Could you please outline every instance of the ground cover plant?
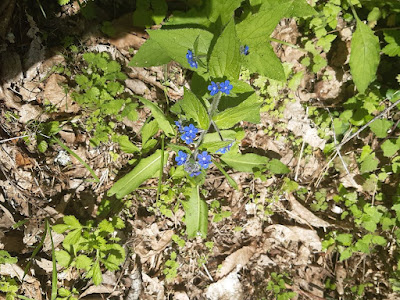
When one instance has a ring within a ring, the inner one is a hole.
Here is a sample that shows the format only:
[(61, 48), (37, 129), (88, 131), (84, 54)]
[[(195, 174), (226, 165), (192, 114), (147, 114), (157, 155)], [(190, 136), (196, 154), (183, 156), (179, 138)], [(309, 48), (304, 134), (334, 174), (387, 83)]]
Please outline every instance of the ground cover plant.
[(400, 223), (399, 150), (400, 67), (399, 5), (398, 1), (348, 0), (192, 0), (184, 1), (144, 0), (127, 3), (123, 1), (38, 1), (34, 4), (9, 0), (0, 7), (1, 25), (1, 66), (0, 215), (0, 296), (9, 299), (76, 299), (96, 296), (131, 299), (397, 299), (400, 291), (399, 254)]

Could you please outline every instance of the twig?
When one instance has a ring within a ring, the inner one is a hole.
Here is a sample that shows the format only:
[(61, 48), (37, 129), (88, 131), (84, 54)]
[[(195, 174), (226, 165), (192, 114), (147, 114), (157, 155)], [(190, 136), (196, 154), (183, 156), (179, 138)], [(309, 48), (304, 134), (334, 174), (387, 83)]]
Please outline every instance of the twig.
[(202, 265), (206, 273), (211, 281), (214, 282), (213, 278), (212, 277), (204, 263)]
[(390, 106), (388, 107), (383, 111), (368, 122), (353, 134), (349, 137), (343, 140), (342, 141), (338, 146), (339, 149), (345, 144), (349, 141), (354, 137), (356, 136), (366, 128), (377, 119), (381, 118), (382, 116), (394, 107), (400, 103), (400, 99), (399, 99)]
[(294, 180), (297, 182), (299, 170), (300, 168), (301, 160), (303, 153), (305, 145), (305, 141), (303, 138), (303, 140), (300, 153), (298, 162), (296, 168), (295, 176)]
[(31, 135), (22, 135), (24, 136), (20, 136), (6, 139), (2, 140), (0, 140), (0, 143), (5, 143), (5, 142), (14, 140), (22, 138), (28, 137)]

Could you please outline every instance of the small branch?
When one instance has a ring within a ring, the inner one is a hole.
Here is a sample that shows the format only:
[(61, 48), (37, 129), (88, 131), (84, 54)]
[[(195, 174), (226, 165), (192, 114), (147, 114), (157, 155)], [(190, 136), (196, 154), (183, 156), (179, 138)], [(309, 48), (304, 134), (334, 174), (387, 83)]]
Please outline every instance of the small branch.
[(386, 113), (394, 107), (400, 103), (400, 99), (399, 99), (390, 106), (388, 107), (383, 111), (368, 122), (353, 134), (349, 137), (343, 140), (342, 141), (337, 147), (337, 149), (339, 149), (349, 141), (356, 136), (366, 128), (372, 123), (376, 120), (380, 118)]

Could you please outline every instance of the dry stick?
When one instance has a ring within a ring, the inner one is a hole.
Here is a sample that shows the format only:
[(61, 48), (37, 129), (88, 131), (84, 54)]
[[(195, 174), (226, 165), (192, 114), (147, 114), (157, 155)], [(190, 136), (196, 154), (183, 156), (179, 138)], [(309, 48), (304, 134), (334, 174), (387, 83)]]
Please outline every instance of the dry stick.
[(303, 138), (303, 140), (300, 153), (299, 158), (296, 169), (295, 176), (294, 180), (297, 182), (299, 170), (300, 168), (301, 160), (303, 153), (305, 145), (305, 141)]
[[(328, 162), (324, 169), (327, 170), (329, 166), (329, 165), (335, 158), (338, 155), (337, 152), (340, 148), (366, 128), (373, 122), (377, 119), (381, 118), (382, 116), (394, 107), (400, 103), (400, 99), (399, 99), (390, 106), (388, 107), (383, 111), (368, 122), (353, 134), (352, 135), (348, 137), (343, 139), (341, 143), (336, 147), (336, 152), (332, 159)], [(318, 180), (316, 186), (318, 187), (319, 184), (322, 179), (322, 174), (320, 180)], [(325, 171), (321, 172), (324, 173)]]
[(354, 186), (357, 186), (357, 184), (351, 175), (343, 158), (340, 152), (340, 148), (338, 147), (336, 147), (337, 145), (336, 132), (333, 119), (330, 113), (329, 109), (327, 109), (328, 112), (330, 116), (332, 122), (333, 134), (334, 142), (336, 148), (336, 152), (340, 159), (345, 170), (351, 181)]
[(400, 99), (399, 99), (390, 106), (388, 107), (378, 115), (368, 122), (353, 134), (349, 137), (346, 139), (345, 139), (338, 145), (339, 149), (345, 144), (371, 124), (373, 122), (377, 119), (381, 118), (384, 114), (400, 103)]

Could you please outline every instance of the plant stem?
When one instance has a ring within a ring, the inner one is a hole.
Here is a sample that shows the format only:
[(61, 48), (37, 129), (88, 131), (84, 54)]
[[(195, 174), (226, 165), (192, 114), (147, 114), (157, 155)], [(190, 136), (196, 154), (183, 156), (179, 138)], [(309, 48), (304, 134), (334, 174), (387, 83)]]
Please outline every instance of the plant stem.
[(161, 193), (162, 182), (163, 174), (164, 158), (164, 154), (165, 146), (164, 141), (165, 137), (164, 134), (162, 134), (161, 139), (161, 166), (159, 175), (159, 179), (157, 188), (157, 192), (156, 201), (158, 201)]

